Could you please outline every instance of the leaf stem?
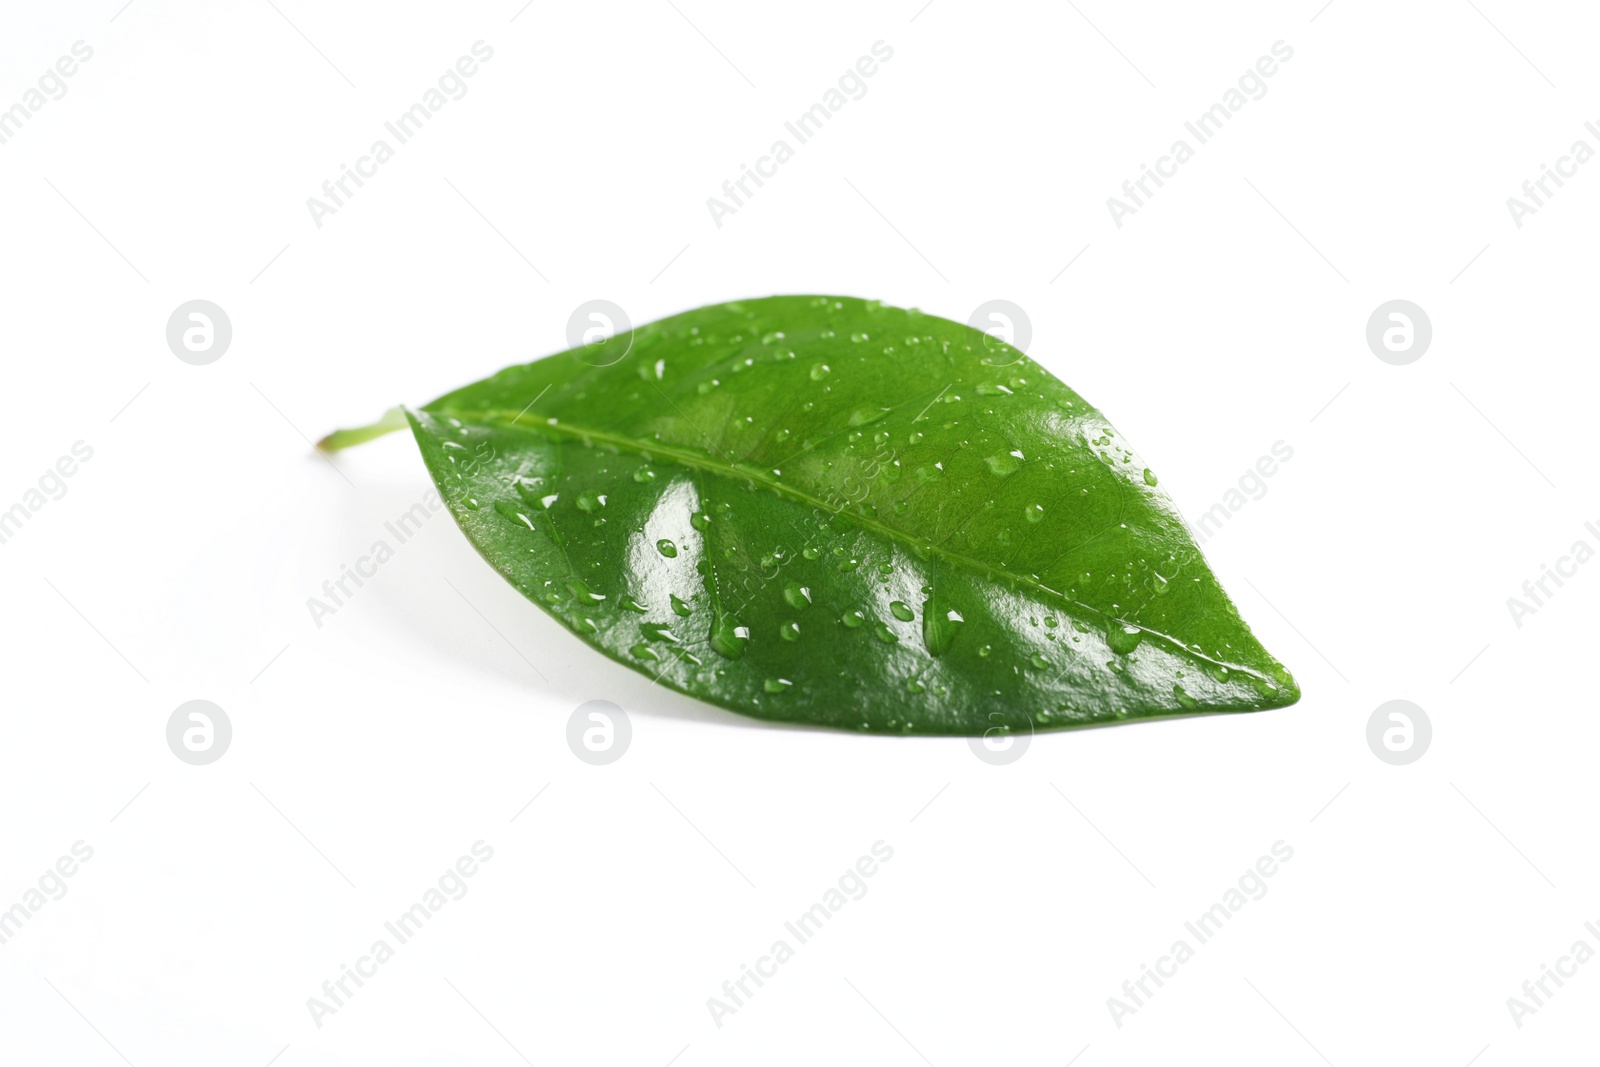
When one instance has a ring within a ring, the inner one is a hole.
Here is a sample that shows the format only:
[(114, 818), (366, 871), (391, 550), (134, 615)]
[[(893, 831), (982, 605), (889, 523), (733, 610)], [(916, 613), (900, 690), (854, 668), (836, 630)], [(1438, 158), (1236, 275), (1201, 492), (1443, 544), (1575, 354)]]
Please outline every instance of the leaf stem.
[(407, 427), (408, 423), (404, 409), (398, 406), (389, 409), (378, 421), (362, 427), (335, 430), (318, 441), (316, 447), (323, 452), (331, 452), (356, 445)]

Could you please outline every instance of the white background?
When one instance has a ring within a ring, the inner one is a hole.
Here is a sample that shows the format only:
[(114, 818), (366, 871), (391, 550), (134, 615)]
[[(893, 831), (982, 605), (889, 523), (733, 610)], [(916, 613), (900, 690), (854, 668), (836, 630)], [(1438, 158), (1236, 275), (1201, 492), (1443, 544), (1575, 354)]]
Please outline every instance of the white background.
[[(1505, 202), (1600, 119), (1594, 14), (1579, 4), (1351, 1), (1188, 5), (889, 3), (416, 3), (101, 1), (7, 7), (0, 30), (0, 108), (13, 104), (79, 39), (94, 56), (0, 151), (5, 420), (0, 509), (12, 506), (80, 439), (94, 455), (0, 550), (4, 675), (0, 909), (15, 903), (79, 839), (95, 854), (0, 952), (0, 1061), (22, 1064), (966, 1064), (1515, 1064), (1592, 1057), (1600, 963), (1586, 965), (1518, 1028), (1505, 1002), (1600, 920), (1593, 822), (1595, 564), (1515, 626), (1505, 602), (1600, 520), (1594, 490), (1593, 256), (1600, 164), (1589, 165), (1518, 229)], [(705, 303), (778, 292), (870, 296), (960, 320), (992, 297), (1021, 304), (1034, 324), (1030, 354), (1105, 410), (1195, 520), (1281, 439), (1294, 455), (1205, 549), (1260, 639), (1295, 671), (1305, 699), (1283, 711), (1044, 735), (1009, 767), (980, 762), (964, 740), (880, 738), (763, 726), (671, 693), (587, 650), (498, 579), (441, 514), (319, 629), (305, 604), (429, 487), (413, 443), (399, 434), (324, 462), (306, 441), (564, 347), (566, 318), (582, 300), (610, 298), (640, 323)], [(495, 855), (427, 927), (319, 1029), (305, 1004), (480, 838)], [(704, 204), (881, 39), (895, 51), (856, 99), (720, 229)], [(305, 204), (481, 38), (495, 56), (341, 211), (315, 226)], [(719, 1028), (705, 1006), (879, 839), (895, 850), (868, 888)], [(1295, 52), (1255, 99), (1119, 229), (1105, 203), (1281, 39)], [(1279, 839), (1295, 854), (1227, 927), (1119, 1028), (1106, 1005)], [(581, 764), (564, 743), (568, 715), (588, 699), (614, 700), (632, 717), (632, 747), (608, 768)], [(1363, 338), (1372, 309), (1395, 297), (1416, 301), (1433, 320), (1433, 346), (1409, 367), (1380, 363)], [(219, 763), (186, 766), (165, 745), (168, 715), (195, 697), (224, 707), (235, 735)], [(168, 314), (196, 297), (224, 307), (235, 337), (219, 362), (190, 367), (166, 347)], [(1432, 717), (1433, 746), (1411, 766), (1387, 766), (1366, 747), (1367, 717), (1402, 697)]]

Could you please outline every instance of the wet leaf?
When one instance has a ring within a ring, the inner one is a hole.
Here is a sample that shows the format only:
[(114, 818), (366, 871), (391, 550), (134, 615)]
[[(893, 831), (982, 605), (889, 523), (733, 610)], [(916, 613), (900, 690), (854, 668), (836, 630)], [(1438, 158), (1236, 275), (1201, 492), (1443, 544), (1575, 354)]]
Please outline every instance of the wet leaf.
[[(1016, 350), (961, 323), (852, 298), (776, 297), (706, 307), (500, 373), (404, 413), (442, 496), (474, 547), (516, 588), (597, 650), (682, 692), (758, 718), (889, 733), (980, 734), (1286, 706), (1300, 695), (1289, 673), (1256, 641), (1212, 573), (1157, 478), (1098, 410)], [(374, 427), (331, 434), (324, 448), (358, 442), (399, 424), (394, 412)]]

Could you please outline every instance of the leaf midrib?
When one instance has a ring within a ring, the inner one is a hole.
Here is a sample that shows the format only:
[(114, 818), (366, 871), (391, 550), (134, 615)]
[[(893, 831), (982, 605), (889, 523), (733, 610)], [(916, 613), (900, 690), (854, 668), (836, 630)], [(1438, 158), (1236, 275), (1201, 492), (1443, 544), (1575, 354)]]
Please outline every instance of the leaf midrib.
[[(500, 410), (439, 408), (424, 408), (429, 415), (472, 421), (486, 421), (535, 436), (548, 434), (601, 441), (646, 457), (662, 456), (696, 470), (743, 480), (772, 490), (778, 495), (836, 515), (844, 514), (849, 520), (912, 549), (929, 552), (1000, 581), (1022, 585), (1058, 600), (1064, 607), (1074, 608), (1112, 624), (1138, 627), (1146, 636), (1156, 638), (1187, 659), (1209, 663), (1269, 681), (1262, 672), (1247, 666), (1221, 660), (1194, 651), (1180, 639), (1137, 622), (1112, 615), (1075, 599), (1031, 577), (1010, 572), (933, 543), (919, 541), (912, 535), (864, 515), (849, 513), (821, 498), (751, 470), (744, 469), (710, 455), (656, 442), (647, 442), (610, 431), (578, 426), (561, 419)], [(529, 418), (542, 419), (542, 424), (526, 422)]]

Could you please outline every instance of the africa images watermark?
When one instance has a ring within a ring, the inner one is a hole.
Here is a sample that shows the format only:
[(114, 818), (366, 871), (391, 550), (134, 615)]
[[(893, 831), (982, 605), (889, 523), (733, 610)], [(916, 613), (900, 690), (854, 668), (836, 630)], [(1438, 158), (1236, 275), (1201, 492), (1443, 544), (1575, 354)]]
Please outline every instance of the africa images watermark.
[(1237, 488), (1228, 488), (1219, 501), (1203, 512), (1195, 525), (1190, 528), (1193, 543), (1156, 564), (1142, 583), (1123, 604), (1124, 618), (1135, 618), (1144, 606), (1170, 590), (1172, 582), (1191, 565), (1202, 561), (1201, 547), (1213, 538), (1227, 522), (1250, 502), (1262, 499), (1270, 489), (1266, 480), (1275, 476), (1294, 455), (1293, 447), (1281, 439), (1271, 445), (1270, 454), (1262, 454), (1237, 480)]
[[(862, 55), (838, 77), (837, 87), (826, 90), (821, 100), (802, 113), (794, 120), (783, 124), (798, 145), (803, 145), (822, 130), (823, 126), (851, 100), (859, 100), (867, 94), (867, 80), (878, 72), (880, 63), (886, 63), (895, 55), (892, 47), (880, 40), (871, 44), (871, 55)], [(740, 176), (723, 182), (721, 190), (726, 200), (714, 196), (707, 198), (706, 205), (716, 228), (722, 228), (724, 216), (735, 214), (754, 194), (748, 183), (753, 182), (757, 190), (778, 173), (778, 167), (794, 157), (796, 149), (781, 137), (770, 146), (768, 153), (757, 158), (753, 169), (742, 163)]]
[(394, 943), (385, 938), (376, 939), (365, 954), (356, 958), (354, 968), (341, 962), (338, 977), (323, 982), (320, 996), (307, 997), (306, 1005), (315, 1026), (322, 1029), (326, 1017), (337, 1013), (365, 984), (364, 980), (376, 977), (379, 967), (393, 959), (397, 946), (404, 945), (419, 933), (448, 902), (462, 899), (468, 892), (468, 880), (479, 872), (480, 865), (494, 858), (494, 849), (481, 839), (471, 844), (470, 855), (462, 855), (439, 876), (435, 885), (426, 889), (419, 900), (393, 920), (384, 923), (384, 930)]
[[(1595, 558), (1596, 551), (1586, 539), (1580, 538), (1572, 544), (1568, 554), (1557, 557), (1554, 566), (1542, 563), (1539, 577), (1525, 580), (1521, 590), (1526, 600), (1515, 596), (1507, 598), (1506, 604), (1512, 620), (1518, 629), (1522, 628), (1525, 617), (1536, 613), (1565, 584), (1563, 580), (1575, 577), (1580, 566)], [(1586, 522), (1585, 531), (1600, 543), (1600, 527), (1594, 522)]]
[(7, 543), (19, 533), (25, 523), (49, 502), (59, 500), (66, 495), (68, 488), (66, 480), (78, 472), (80, 464), (88, 462), (94, 455), (93, 448), (80, 439), (72, 444), (69, 455), (61, 455), (52, 466), (45, 469), (37, 481), (37, 485), (26, 490), (19, 501), (8, 508), (0, 511), (0, 544)]
[(1116, 1028), (1122, 1028), (1124, 1018), (1137, 1013), (1168, 980), (1177, 975), (1179, 967), (1194, 958), (1197, 946), (1204, 945), (1218, 934), (1233, 916), (1241, 911), (1249, 901), (1262, 899), (1268, 892), (1267, 880), (1294, 856), (1294, 849), (1280, 839), (1271, 846), (1270, 855), (1263, 855), (1237, 879), (1237, 884), (1226, 889), (1220, 901), (1183, 926), (1196, 943), (1192, 946), (1185, 938), (1176, 939), (1167, 953), (1157, 958), (1154, 967), (1141, 963), (1139, 977), (1123, 981), (1122, 996), (1107, 997), (1107, 1007)]
[(356, 192), (349, 187), (352, 182), (357, 190), (364, 186), (364, 179), (376, 177), (379, 166), (392, 160), (396, 154), (396, 147), (406, 144), (451, 100), (461, 100), (468, 92), (467, 80), (479, 72), (479, 64), (488, 62), (494, 55), (494, 49), (481, 40), (470, 45), (471, 56), (463, 55), (437, 79), (436, 86), (426, 89), (419, 102), (413, 104), (392, 121), (385, 122), (384, 126), (395, 142), (395, 146), (383, 137), (373, 142), (367, 153), (357, 158), (354, 167), (341, 163), (341, 175), (322, 183), (323, 199), (314, 196), (307, 198), (306, 205), (316, 228), (322, 229), (324, 216), (336, 214)]
[(82, 840), (77, 840), (70, 848), (70, 855), (63, 855), (37, 879), (37, 888), (31, 887), (24, 892), (20, 901), (0, 913), (0, 945), (5, 944), (19, 933), (25, 923), (52, 901), (58, 901), (68, 894), (68, 886), (66, 880), (76, 874), (81, 863), (86, 863), (94, 856), (94, 849)]
[(27, 89), (18, 103), (0, 111), (0, 145), (6, 144), (17, 135), (28, 121), (51, 101), (60, 101), (68, 92), (67, 80), (78, 72), (81, 63), (87, 63), (94, 55), (93, 48), (80, 39), (71, 45), (71, 55), (63, 55), (37, 79), (36, 87)]
[[(1511, 1018), (1517, 1029), (1522, 1029), (1526, 1017), (1537, 1013), (1565, 984), (1565, 980), (1577, 976), (1578, 967), (1595, 958), (1596, 950), (1585, 940), (1580, 938), (1572, 944), (1569, 952), (1557, 958), (1554, 967), (1540, 963), (1541, 972), (1538, 978), (1525, 980), (1521, 988), (1522, 997), (1512, 996), (1507, 998), (1506, 1005)], [(1583, 924), (1587, 933), (1600, 941), (1600, 928), (1593, 920)]]
[(868, 889), (867, 880), (879, 872), (880, 864), (893, 859), (894, 851), (883, 839), (871, 844), (870, 855), (862, 855), (821, 896), (820, 900), (793, 920), (784, 923), (785, 932), (794, 938), (793, 946), (786, 938), (776, 939), (767, 953), (757, 958), (754, 967), (741, 963), (739, 977), (724, 981), (720, 996), (707, 997), (706, 1005), (712, 1020), (719, 1030), (724, 1024), (724, 1018), (735, 1014), (764, 984), (763, 980), (776, 977), (779, 966), (794, 958), (797, 946), (806, 944), (821, 928), (850, 901), (863, 899)]
[[(1518, 230), (1524, 226), (1526, 218), (1537, 213), (1555, 193), (1565, 185), (1563, 178), (1576, 177), (1579, 167), (1595, 157), (1597, 151), (1586, 140), (1578, 139), (1570, 146), (1569, 153), (1557, 158), (1554, 168), (1547, 164), (1541, 164), (1541, 172), (1538, 177), (1524, 181), (1521, 190), (1526, 200), (1514, 196), (1507, 198), (1506, 205), (1512, 221)], [(1584, 128), (1591, 135), (1600, 141), (1600, 127), (1593, 121), (1588, 121)]]
[(418, 533), (426, 521), (443, 509), (444, 505), (436, 489), (429, 488), (422, 496), (421, 500), (384, 525), (384, 530), (394, 539), (394, 544), (383, 538), (376, 540), (364, 555), (357, 558), (354, 565), (341, 564), (341, 574), (322, 583), (322, 598), (314, 595), (307, 598), (306, 607), (317, 629), (321, 629), (325, 618), (334, 615), (349, 602), (365, 583), (377, 575), (379, 567), (395, 556), (397, 547), (403, 545)]
[(1260, 455), (1252, 468), (1248, 468), (1238, 480), (1238, 488), (1229, 488), (1221, 499), (1200, 516), (1194, 531), (1196, 543), (1202, 545), (1216, 534), (1227, 521), (1250, 501), (1262, 499), (1269, 490), (1265, 480), (1272, 477), (1279, 471), (1281, 463), (1286, 463), (1293, 458), (1293, 448), (1281, 439), (1271, 445), (1270, 455)]
[[(1287, 63), (1294, 55), (1293, 48), (1280, 39), (1270, 46), (1271, 55), (1263, 55), (1237, 79), (1237, 87), (1226, 90), (1219, 103), (1214, 104), (1192, 121), (1185, 122), (1184, 128), (1201, 146), (1222, 131), (1225, 124), (1251, 100), (1259, 100), (1268, 93), (1267, 80), (1278, 72), (1280, 63)], [(1163, 179), (1176, 176), (1179, 166), (1192, 160), (1197, 150), (1181, 137), (1171, 145), (1168, 154), (1158, 157), (1153, 168), (1142, 162), (1140, 177), (1123, 182), (1122, 191), (1127, 201), (1112, 195), (1106, 203), (1112, 221), (1119, 230), (1126, 216), (1135, 214), (1154, 194), (1148, 183), (1153, 182), (1157, 190), (1164, 185)]]

